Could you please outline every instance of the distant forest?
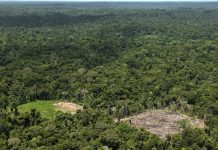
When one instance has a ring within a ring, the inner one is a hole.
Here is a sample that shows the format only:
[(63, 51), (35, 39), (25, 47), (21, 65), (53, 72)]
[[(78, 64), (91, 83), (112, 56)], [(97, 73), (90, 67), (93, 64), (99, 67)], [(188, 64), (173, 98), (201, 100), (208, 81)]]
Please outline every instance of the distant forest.
[(1, 2), (0, 3), (0, 7), (16, 7), (16, 8), (20, 7), (29, 9), (40, 8), (44, 9), (45, 8), (49, 8), (53, 9), (55, 8), (67, 10), (65, 9), (175, 9), (182, 8), (207, 9), (214, 9), (218, 8), (218, 2), (203, 2), (205, 1), (199, 2), (22, 2), (10, 1), (12, 2), (3, 1)]
[[(101, 150), (105, 149), (122, 150), (218, 150), (218, 7), (218, 3), (134, 3), (45, 3), (32, 3), (0, 2), (0, 149), (4, 150), (8, 149), (15, 150), (33, 149), (42, 150), (46, 149), (69, 150)], [(205, 120), (206, 129), (183, 127), (182, 133), (169, 136), (165, 139), (161, 139), (142, 129), (136, 129), (127, 124), (119, 122), (120, 118), (140, 113), (147, 110), (166, 108)], [(74, 115), (59, 112), (53, 119), (43, 118), (38, 110), (34, 109), (25, 113), (19, 112), (18, 106), (37, 100), (61, 100), (78, 103), (84, 107), (84, 111), (79, 111)], [(119, 120), (114, 122), (115, 118)]]

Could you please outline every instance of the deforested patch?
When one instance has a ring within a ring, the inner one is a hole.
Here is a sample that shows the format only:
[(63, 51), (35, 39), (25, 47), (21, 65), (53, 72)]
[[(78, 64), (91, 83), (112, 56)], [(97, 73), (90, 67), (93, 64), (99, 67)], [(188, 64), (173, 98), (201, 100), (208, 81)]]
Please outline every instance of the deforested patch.
[(175, 134), (181, 132), (183, 128), (182, 129), (182, 125), (186, 124), (192, 127), (203, 128), (205, 127), (205, 125), (204, 121), (196, 118), (190, 117), (181, 113), (168, 110), (150, 110), (152, 111), (147, 111), (143, 113), (133, 116), (121, 119), (121, 121), (126, 122), (133, 126), (137, 128), (142, 128), (157, 136), (161, 138), (165, 138), (169, 135)]
[(58, 110), (64, 112), (68, 112), (72, 114), (75, 114), (78, 110), (82, 110), (83, 108), (83, 107), (77, 104), (70, 102), (60, 102), (52, 104), (55, 106), (56, 110)]

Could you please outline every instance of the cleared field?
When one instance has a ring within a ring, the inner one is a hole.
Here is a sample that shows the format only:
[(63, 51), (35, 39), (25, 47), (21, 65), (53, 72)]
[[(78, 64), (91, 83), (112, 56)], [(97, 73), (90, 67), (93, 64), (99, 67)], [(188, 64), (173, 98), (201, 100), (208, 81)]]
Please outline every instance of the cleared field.
[(74, 103), (68, 102), (56, 102), (58, 103), (54, 103), (53, 106), (55, 106), (56, 110), (62, 111), (63, 112), (67, 112), (73, 114), (75, 114), (77, 110), (82, 110), (83, 108), (83, 107)]
[(52, 105), (58, 101), (47, 101), (47, 100), (45, 101), (41, 100), (43, 101), (39, 101), (29, 102), (29, 103), (18, 106), (18, 109), (21, 113), (30, 112), (31, 109), (35, 109), (40, 112), (42, 117), (47, 118), (53, 118), (55, 115), (56, 111), (54, 106)]
[(63, 102), (51, 100), (49, 101), (45, 100), (47, 101), (39, 100), (41, 101), (36, 101), (25, 104), (18, 106), (18, 109), (21, 113), (30, 112), (31, 109), (35, 109), (40, 112), (42, 117), (45, 118), (54, 118), (57, 111), (67, 112), (72, 114), (77, 113), (75, 112), (79, 109), (83, 109), (81, 108), (83, 107), (76, 104), (68, 102)]
[(133, 126), (137, 128), (143, 128), (148, 131), (155, 135), (159, 136), (161, 138), (165, 138), (169, 135), (181, 132), (183, 130), (182, 129), (179, 123), (180, 122), (184, 120), (186, 122), (192, 127), (203, 128), (205, 127), (203, 120), (198, 119), (190, 117), (180, 113), (166, 110), (152, 110), (137, 115), (126, 118), (121, 119), (121, 121), (126, 122)]

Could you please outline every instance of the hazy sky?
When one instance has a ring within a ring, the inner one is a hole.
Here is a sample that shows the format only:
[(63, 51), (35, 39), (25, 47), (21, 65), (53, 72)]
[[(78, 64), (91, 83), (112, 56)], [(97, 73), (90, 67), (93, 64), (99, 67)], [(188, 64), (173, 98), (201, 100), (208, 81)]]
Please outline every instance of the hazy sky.
[(189, 2), (196, 1), (206, 2), (211, 1), (218, 1), (218, 0), (0, 0), (1, 1), (101, 1), (99, 2), (106, 1), (133, 1), (131, 2), (137, 1), (135, 2), (142, 1), (146, 1), (144, 2), (149, 1), (149, 2), (152, 1), (187, 1), (185, 2), (191, 1)]

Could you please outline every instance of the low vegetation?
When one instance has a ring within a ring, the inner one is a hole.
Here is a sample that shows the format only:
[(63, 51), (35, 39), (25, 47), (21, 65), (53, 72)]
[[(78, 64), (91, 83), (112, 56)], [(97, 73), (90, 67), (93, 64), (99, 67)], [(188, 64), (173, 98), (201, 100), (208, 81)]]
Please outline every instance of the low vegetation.
[(42, 118), (48, 118), (50, 119), (55, 117), (57, 112), (57, 111), (61, 111), (67, 113), (75, 114), (77, 110), (82, 110), (83, 107), (71, 102), (66, 102), (50, 100), (44, 101), (40, 100), (42, 101), (37, 100), (37, 101), (27, 103), (27, 104), (20, 105), (18, 106), (18, 110), (20, 113), (24, 113), (29, 112), (33, 109), (37, 110), (40, 114), (41, 114)]
[(38, 101), (31, 102), (21, 105), (18, 106), (18, 110), (20, 113), (24, 113), (29, 112), (33, 109), (38, 110), (36, 111), (40, 112), (41, 115), (44, 119), (44, 117), (47, 118), (54, 118), (56, 113), (55, 107), (53, 105), (57, 102), (52, 100), (48, 101), (42, 101), (36, 100)]

